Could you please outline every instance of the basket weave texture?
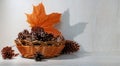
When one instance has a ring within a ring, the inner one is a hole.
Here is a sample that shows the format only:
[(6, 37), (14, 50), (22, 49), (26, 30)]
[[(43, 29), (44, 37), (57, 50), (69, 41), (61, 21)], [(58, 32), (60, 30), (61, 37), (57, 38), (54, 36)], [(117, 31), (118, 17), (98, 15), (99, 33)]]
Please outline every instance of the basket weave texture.
[(61, 52), (65, 46), (64, 43), (65, 45), (65, 41), (58, 42), (54, 41), (41, 42), (41, 45), (37, 45), (25, 46), (21, 44), (18, 40), (15, 40), (15, 41), (17, 48), (23, 57), (28, 58), (34, 58), (34, 54), (37, 52), (40, 52), (44, 57), (45, 58), (50, 58), (54, 57), (59, 56)]

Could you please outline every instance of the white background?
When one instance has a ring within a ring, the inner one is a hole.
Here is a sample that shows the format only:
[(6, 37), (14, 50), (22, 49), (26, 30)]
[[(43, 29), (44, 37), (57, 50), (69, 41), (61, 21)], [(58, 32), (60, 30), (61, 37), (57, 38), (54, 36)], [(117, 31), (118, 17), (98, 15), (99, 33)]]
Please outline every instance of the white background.
[[(63, 14), (61, 21), (61, 25), (58, 25), (60, 29), (59, 29), (63, 34), (66, 39), (72, 39), (76, 41), (81, 45), (81, 49), (85, 50), (86, 51), (119, 51), (120, 49), (120, 33), (120, 28), (119, 30), (120, 24), (120, 1), (118, 0), (73, 0), (43, 0), (43, 3), (45, 7), (47, 14), (54, 12), (58, 12)], [(17, 36), (17, 34), (21, 31), (25, 29), (30, 29), (29, 25), (26, 21), (27, 18), (26, 17), (25, 13), (31, 13), (32, 11), (32, 5), (38, 5), (41, 1), (41, 0), (0, 0), (0, 49), (5, 46), (8, 45), (13, 45), (15, 44), (14, 41)]]
[(26, 29), (30, 29), (29, 25), (26, 21), (26, 17), (25, 13), (31, 13), (32, 11), (32, 5), (37, 5), (42, 1), (45, 7), (47, 15), (48, 14), (54, 12), (58, 12), (62, 13), (61, 24), (59, 24), (55, 27), (57, 28), (61, 31), (66, 39), (74, 40), (78, 42), (81, 46), (81, 51), (92, 52), (108, 52), (106, 53), (113, 52), (119, 52), (120, 50), (120, 9), (120, 0), (0, 0), (0, 49), (4, 48), (2, 47), (9, 45), (7, 46), (15, 45), (14, 41), (16, 38), (18, 33), (23, 30)]

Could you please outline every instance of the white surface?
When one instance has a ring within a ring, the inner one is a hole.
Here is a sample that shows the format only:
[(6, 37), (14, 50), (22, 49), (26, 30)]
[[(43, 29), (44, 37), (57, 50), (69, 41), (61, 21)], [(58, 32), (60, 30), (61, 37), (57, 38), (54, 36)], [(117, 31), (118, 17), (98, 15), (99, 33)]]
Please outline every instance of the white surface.
[(103, 53), (84, 53), (74, 54), (68, 55), (64, 55), (54, 58), (49, 59), (45, 59), (41, 62), (37, 62), (33, 59), (29, 59), (21, 58), (20, 56), (15, 58), (11, 60), (4, 60), (0, 58), (0, 65), (4, 65), (8, 66), (6, 65), (13, 66), (27, 66), (25, 65), (34, 66), (32, 65), (37, 66), (120, 66), (120, 53), (116, 52), (112, 53), (105, 53), (101, 52)]

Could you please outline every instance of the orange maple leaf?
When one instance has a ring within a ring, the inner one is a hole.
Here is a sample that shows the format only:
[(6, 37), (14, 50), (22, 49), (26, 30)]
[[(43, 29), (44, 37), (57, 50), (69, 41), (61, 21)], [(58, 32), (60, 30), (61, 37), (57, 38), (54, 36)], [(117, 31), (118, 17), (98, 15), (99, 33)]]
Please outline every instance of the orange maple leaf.
[(53, 36), (61, 35), (61, 32), (60, 32), (56, 29), (54, 27), (55, 24), (60, 22), (60, 20), (61, 14), (59, 13), (54, 13), (47, 15), (46, 16), (45, 9), (42, 3), (41, 3), (37, 6), (33, 6), (33, 10), (32, 14), (26, 14), (27, 16), (27, 21), (30, 25), (32, 27), (40, 27), (44, 28), (44, 29), (47, 33), (51, 33), (55, 35)]

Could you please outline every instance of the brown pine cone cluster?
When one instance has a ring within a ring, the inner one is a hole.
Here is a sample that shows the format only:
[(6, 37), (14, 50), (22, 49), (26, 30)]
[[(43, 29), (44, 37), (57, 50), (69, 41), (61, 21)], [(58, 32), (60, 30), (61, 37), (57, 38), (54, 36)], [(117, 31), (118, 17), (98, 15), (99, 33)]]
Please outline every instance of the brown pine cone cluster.
[(31, 30), (32, 40), (37, 40), (46, 42), (44, 41), (50, 41), (54, 40), (54, 38), (53, 34), (49, 34), (46, 32), (45, 32), (43, 28), (39, 27), (33, 27)]
[(66, 40), (64, 49), (62, 50), (62, 54), (68, 54), (78, 51), (80, 46), (79, 45), (79, 44), (74, 41), (68, 40)]
[(9, 47), (8, 46), (4, 47), (1, 51), (1, 52), (3, 59), (11, 59), (16, 56), (19, 54), (15, 54), (14, 51), (13, 49), (12, 51), (12, 47)]
[[(43, 28), (39, 27), (32, 27), (31, 32), (30, 32), (27, 30), (26, 29), (18, 34), (18, 38), (16, 38), (20, 40), (19, 41), (20, 43), (19, 44), (21, 43), (23, 45), (33, 45), (35, 42), (38, 43), (41, 41), (43, 42), (50, 41), (54, 41), (59, 42), (64, 40), (64, 37), (63, 36), (59, 36), (55, 37), (53, 34), (49, 34), (46, 32), (45, 32)], [(17, 41), (17, 42), (18, 42), (18, 41)]]

